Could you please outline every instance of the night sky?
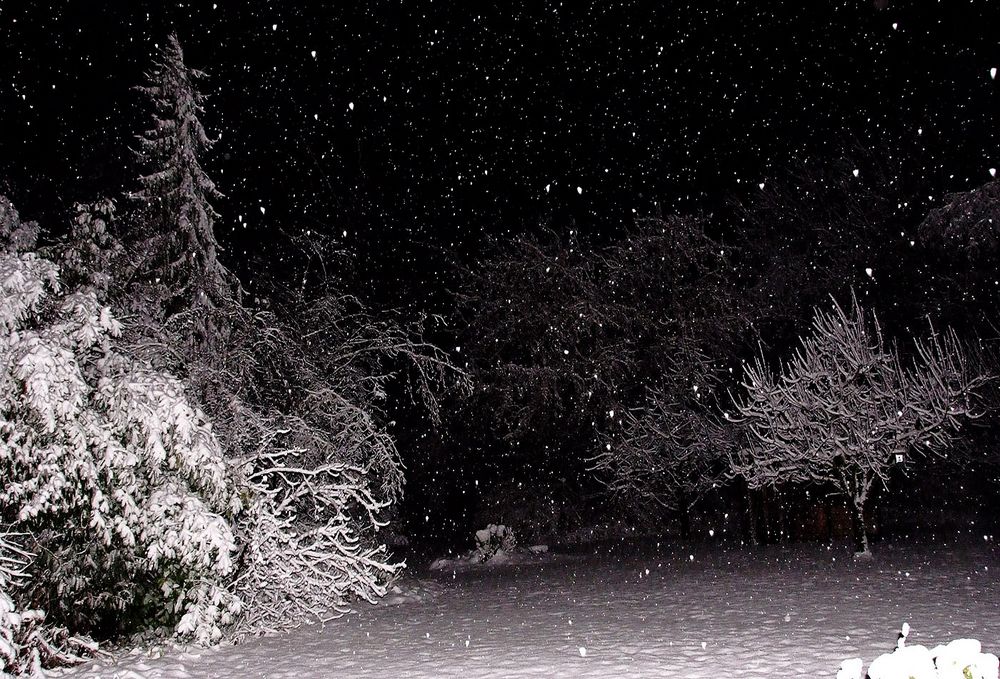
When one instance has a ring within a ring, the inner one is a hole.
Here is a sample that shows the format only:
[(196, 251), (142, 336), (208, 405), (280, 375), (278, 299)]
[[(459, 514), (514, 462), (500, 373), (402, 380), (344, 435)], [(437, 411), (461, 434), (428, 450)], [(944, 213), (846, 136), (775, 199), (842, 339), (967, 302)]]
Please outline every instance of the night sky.
[(269, 261), (282, 230), (313, 229), (335, 235), (364, 262), (365, 281), (390, 297), (449, 285), (448, 251), (462, 258), (477, 254), (488, 236), (502, 238), (546, 226), (577, 229), (596, 240), (613, 237), (634, 216), (674, 210), (713, 210), (727, 198), (748, 196), (795, 157), (833, 155), (853, 143), (879, 148), (903, 169), (943, 192), (978, 186), (1000, 162), (1000, 78), (989, 73), (999, 65), (1000, 4), (989, 0), (858, 2), (376, 2), (53, 2), (2, 0), (0, 4), (0, 185), (28, 217), (59, 220), (70, 203), (131, 188), (136, 171), (126, 147), (149, 120), (135, 86), (168, 31), (178, 32), (189, 65), (209, 71), (206, 129), (222, 138), (205, 164), (226, 196), (218, 232), (234, 269)]

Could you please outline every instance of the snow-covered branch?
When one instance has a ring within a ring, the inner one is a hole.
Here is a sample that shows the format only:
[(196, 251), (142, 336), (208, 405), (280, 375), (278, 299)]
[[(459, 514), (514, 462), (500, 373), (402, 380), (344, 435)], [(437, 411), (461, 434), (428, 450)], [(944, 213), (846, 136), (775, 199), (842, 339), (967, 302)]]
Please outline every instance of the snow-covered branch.
[(888, 482), (890, 470), (909, 464), (920, 454), (938, 454), (947, 448), (964, 421), (977, 416), (975, 393), (985, 379), (970, 373), (960, 341), (951, 331), (917, 343), (914, 362), (905, 366), (895, 347), (888, 346), (875, 314), (866, 314), (855, 298), (847, 311), (835, 302), (830, 309), (817, 310), (810, 333), (778, 375), (760, 358), (745, 368), (745, 397), (736, 405), (748, 434), (748, 445), (731, 454), (732, 469), (752, 487), (773, 486), (788, 483), (817, 483), (836, 488), (853, 500), (859, 550), (868, 550), (861, 514), (874, 481)]

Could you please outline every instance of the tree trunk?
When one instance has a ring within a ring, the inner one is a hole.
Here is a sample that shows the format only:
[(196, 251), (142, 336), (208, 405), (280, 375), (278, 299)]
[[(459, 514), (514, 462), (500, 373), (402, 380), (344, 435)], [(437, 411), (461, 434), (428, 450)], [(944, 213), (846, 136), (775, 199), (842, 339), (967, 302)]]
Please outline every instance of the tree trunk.
[(760, 543), (758, 537), (756, 515), (754, 499), (754, 492), (748, 485), (744, 487), (744, 510), (743, 514), (744, 520), (744, 535), (748, 543), (753, 546), (758, 546)]
[(864, 516), (864, 499), (859, 497), (854, 497), (851, 502), (852, 514), (852, 529), (854, 540), (854, 550), (856, 556), (870, 556), (870, 552), (867, 531)]
[(677, 501), (678, 505), (680, 532), (681, 538), (685, 540), (689, 539), (691, 534), (690, 517), (690, 510), (688, 505), (687, 496), (684, 491), (678, 491)]
[(775, 488), (773, 495), (773, 503), (775, 508), (776, 518), (775, 524), (777, 532), (774, 540), (775, 544), (785, 544), (790, 542), (790, 536), (788, 531), (789, 525), (789, 514), (788, 509), (785, 504), (785, 500), (781, 488)]
[(766, 489), (761, 488), (755, 491), (752, 496), (753, 502), (753, 510), (754, 522), (757, 538), (757, 544), (762, 545), (766, 545), (770, 543), (769, 536), (769, 517), (767, 507)]

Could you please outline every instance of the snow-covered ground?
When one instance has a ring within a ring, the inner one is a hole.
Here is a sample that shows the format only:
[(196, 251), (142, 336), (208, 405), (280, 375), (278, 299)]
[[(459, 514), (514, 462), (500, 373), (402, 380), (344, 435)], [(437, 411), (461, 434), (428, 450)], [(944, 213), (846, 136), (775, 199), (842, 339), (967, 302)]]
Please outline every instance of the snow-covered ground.
[(987, 542), (959, 548), (931, 542), (918, 548), (878, 545), (875, 561), (854, 563), (847, 550), (805, 546), (748, 550), (666, 547), (660, 552), (584, 556), (472, 571), (435, 573), (416, 596), (395, 596), (395, 605), (368, 607), (324, 626), (307, 626), (288, 634), (216, 649), (168, 650), (158, 659), (136, 654), (114, 663), (95, 663), (67, 673), (76, 677), (258, 677), (306, 679), (313, 677), (463, 677), (737, 677), (834, 676), (842, 660), (859, 655), (867, 662), (895, 646), (897, 632), (905, 620), (912, 626), (908, 642), (930, 646), (962, 637), (978, 638), (987, 652), (1000, 650), (1000, 551)]

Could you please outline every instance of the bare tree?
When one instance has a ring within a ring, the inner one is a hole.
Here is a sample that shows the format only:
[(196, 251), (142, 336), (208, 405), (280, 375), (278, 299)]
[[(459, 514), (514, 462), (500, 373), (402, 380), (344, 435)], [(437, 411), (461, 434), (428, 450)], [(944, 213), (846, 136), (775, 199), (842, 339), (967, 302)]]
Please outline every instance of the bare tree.
[(874, 482), (887, 483), (892, 468), (909, 465), (912, 457), (940, 453), (949, 446), (964, 420), (976, 417), (975, 392), (985, 378), (970, 374), (962, 348), (954, 332), (932, 333), (928, 340), (915, 343), (915, 358), (904, 366), (896, 347), (887, 345), (875, 314), (866, 314), (854, 298), (848, 312), (835, 302), (830, 309), (816, 311), (811, 333), (778, 375), (761, 358), (745, 369), (746, 396), (736, 406), (749, 432), (747, 446), (731, 454), (732, 472), (744, 477), (752, 489), (797, 482), (830, 486), (851, 499), (856, 548), (859, 553), (870, 553), (863, 515)]
[(726, 454), (735, 442), (736, 434), (733, 424), (716, 419), (708, 408), (672, 399), (668, 393), (660, 391), (651, 394), (644, 409), (622, 413), (618, 418), (619, 427), (607, 435), (599, 452), (593, 459), (591, 468), (615, 495), (625, 499), (625, 505), (639, 509), (651, 516), (658, 516), (661, 509), (678, 514), (682, 538), (690, 535), (689, 512), (705, 493), (719, 487), (725, 477)]

